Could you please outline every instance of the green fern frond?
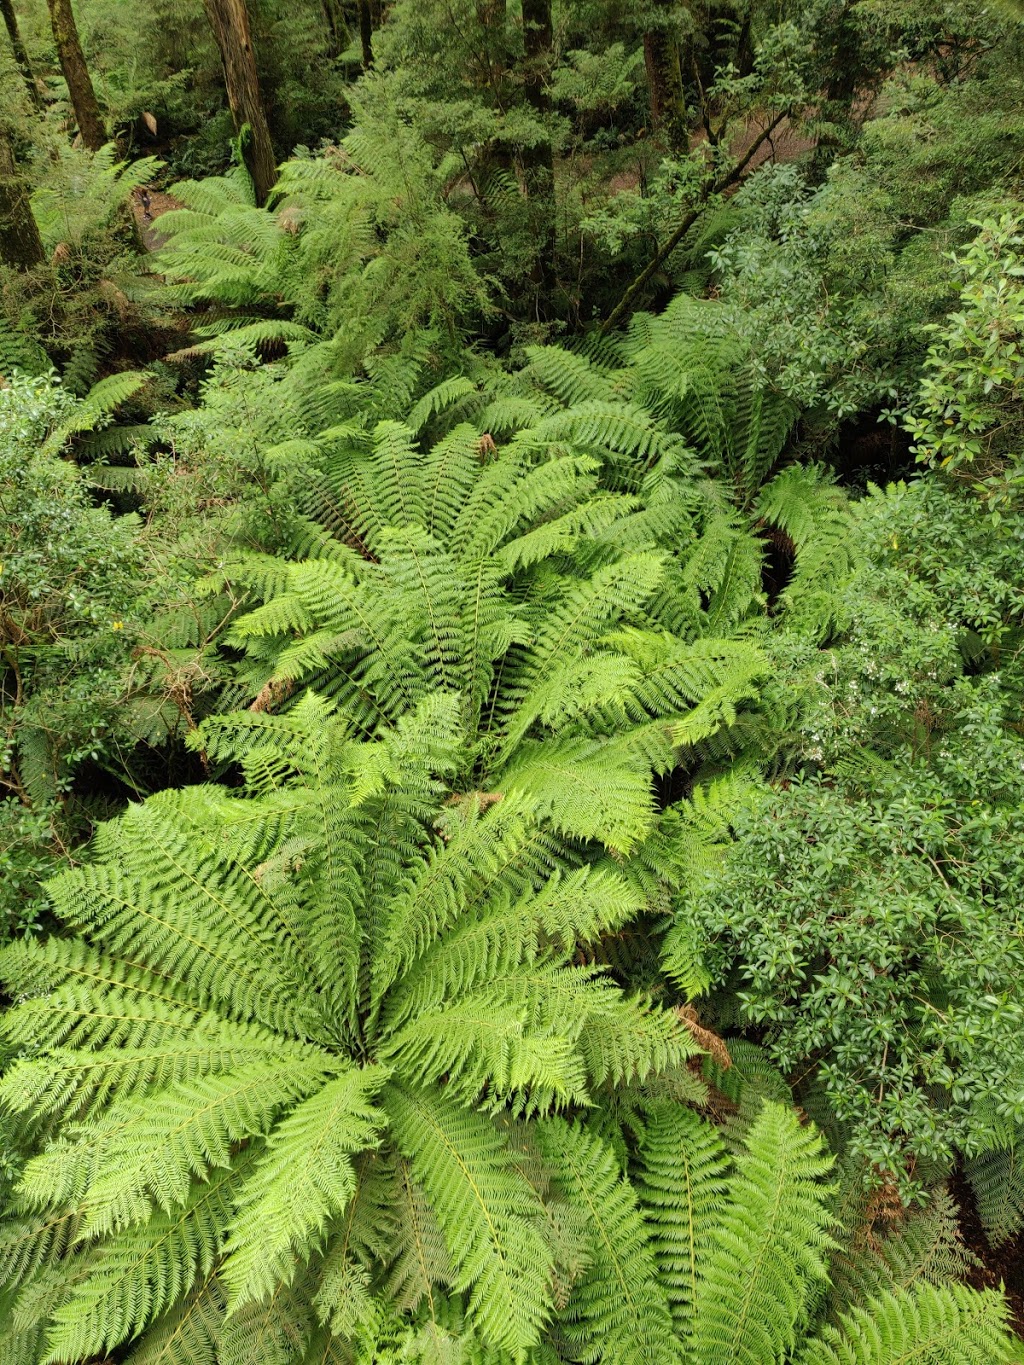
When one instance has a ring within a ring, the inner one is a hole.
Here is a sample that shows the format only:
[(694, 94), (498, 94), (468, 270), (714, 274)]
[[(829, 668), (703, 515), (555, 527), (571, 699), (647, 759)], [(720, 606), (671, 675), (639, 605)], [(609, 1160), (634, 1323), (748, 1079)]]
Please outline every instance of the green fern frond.
[(171, 1310), (156, 1321), (143, 1340), (126, 1358), (128, 1365), (219, 1365), (217, 1350), (222, 1330), (225, 1302), (223, 1290), (215, 1274), (199, 1283)]
[(922, 1281), (935, 1285), (955, 1284), (963, 1281), (975, 1260), (964, 1244), (959, 1227), (959, 1208), (946, 1190), (932, 1191), (926, 1208), (908, 1211), (875, 1246), (863, 1239), (858, 1246), (856, 1229), (853, 1247), (834, 1256), (831, 1262), (829, 1299), (837, 1311), (855, 1306), (864, 1307), (873, 1298), (892, 1290), (909, 1290)]
[(554, 346), (533, 346), (527, 348), (526, 353), (529, 364), (525, 377), (538, 381), (553, 393), (564, 406), (573, 406), (590, 401), (606, 401), (614, 398), (611, 377), (586, 357)]
[(810, 1342), (798, 1357), (799, 1365), (921, 1365), (941, 1361), (945, 1365), (995, 1365), (1013, 1359), (1013, 1340), (1006, 1329), (1007, 1307), (1002, 1295), (993, 1291), (973, 1291), (961, 1286), (934, 1286), (921, 1282), (912, 1289), (887, 1292), (841, 1318), (839, 1328), (825, 1327), (819, 1340)]
[(466, 407), (465, 400), (477, 396), (477, 386), (466, 376), (452, 376), (430, 390), (414, 405), (409, 414), (407, 424), (413, 432), (418, 434), (434, 418), (456, 407)]
[(638, 1190), (649, 1232), (653, 1257), (680, 1339), (686, 1338), (699, 1275), (710, 1250), (712, 1233), (725, 1208), (729, 1159), (715, 1127), (681, 1104), (661, 1104), (648, 1115), (640, 1151), (642, 1170)]
[(798, 1331), (812, 1290), (827, 1277), (827, 1255), (833, 1244), (829, 1235), (828, 1188), (821, 1182), (831, 1165), (818, 1134), (802, 1129), (792, 1109), (766, 1102), (750, 1130), (728, 1186), (728, 1207), (713, 1229), (692, 1302), (690, 1349), (698, 1365), (719, 1365), (725, 1361), (749, 1365), (782, 1358), (796, 1346)]
[(351, 1155), (371, 1145), (384, 1117), (370, 1102), (388, 1077), (380, 1067), (346, 1071), (297, 1106), (268, 1138), (265, 1155), (257, 1162), (240, 1198), (227, 1243), (227, 1257), (221, 1274), (228, 1293), (229, 1314), (248, 1301), (263, 1299), (280, 1284), (292, 1282), (297, 1260), (307, 1260), (322, 1237), (327, 1220), (343, 1210), (356, 1187)]
[(583, 1210), (590, 1237), (590, 1264), (573, 1288), (561, 1319), (576, 1358), (586, 1362), (607, 1359), (626, 1365), (667, 1365), (678, 1358), (665, 1291), (658, 1279), (656, 1261), (638, 1204), (609, 1147), (594, 1135), (561, 1119), (546, 1119), (538, 1127), (541, 1148), (565, 1197)]
[(73, 435), (84, 432), (91, 432), (119, 406), (133, 396), (149, 382), (149, 373), (137, 371), (123, 371), (101, 380), (94, 384), (82, 400), (76, 404), (67, 418), (55, 427), (48, 437), (45, 449), (52, 452), (58, 452)]
[(517, 1354), (536, 1343), (547, 1309), (546, 1283), (550, 1270), (548, 1251), (534, 1223), (537, 1211), (535, 1194), (514, 1170), (501, 1137), (488, 1119), (453, 1103), (439, 1090), (411, 1090), (390, 1085), (383, 1097), (399, 1149), (408, 1157), (413, 1177), (428, 1195), (451, 1254), (456, 1290), (468, 1292), (468, 1312), (489, 1340)]
[[(83, 1200), (88, 1214), (80, 1237), (108, 1234), (146, 1219), (155, 1207), (169, 1211), (186, 1200), (193, 1173), (229, 1163), (233, 1144), (268, 1131), (279, 1109), (315, 1089), (330, 1071), (329, 1058), (281, 1048), (268, 1057), (239, 1066), (235, 1070), (181, 1082), (155, 1094), (112, 1104), (100, 1119), (74, 1134), (77, 1139), (56, 1145), (27, 1164), (20, 1189), (27, 1204), (36, 1207)], [(97, 1157), (102, 1157), (103, 1166), (97, 1174)]]
[(98, 1355), (128, 1339), (187, 1292), (197, 1275), (209, 1276), (218, 1250), (223, 1224), (229, 1219), (238, 1173), (247, 1163), (245, 1156), (232, 1167), (215, 1172), (209, 1181), (196, 1181), (180, 1208), (157, 1211), (143, 1227), (115, 1235), (94, 1251), (85, 1253), (83, 1264), (75, 1275), (67, 1301), (54, 1313), (45, 1361), (58, 1362)]
[(979, 1215), (986, 1234), (994, 1246), (1000, 1246), (1024, 1226), (1024, 1155), (1017, 1144), (981, 1154), (966, 1163), (965, 1172), (973, 1190)]

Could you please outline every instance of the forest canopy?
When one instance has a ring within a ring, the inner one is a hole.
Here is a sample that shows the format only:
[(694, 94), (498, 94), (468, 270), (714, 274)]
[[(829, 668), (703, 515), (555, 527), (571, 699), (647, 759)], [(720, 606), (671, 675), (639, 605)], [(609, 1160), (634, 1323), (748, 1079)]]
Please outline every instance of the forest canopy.
[(12, 1365), (991, 1365), (1024, 1358), (1024, 7), (1005, 0), (0, 0), (0, 1361)]

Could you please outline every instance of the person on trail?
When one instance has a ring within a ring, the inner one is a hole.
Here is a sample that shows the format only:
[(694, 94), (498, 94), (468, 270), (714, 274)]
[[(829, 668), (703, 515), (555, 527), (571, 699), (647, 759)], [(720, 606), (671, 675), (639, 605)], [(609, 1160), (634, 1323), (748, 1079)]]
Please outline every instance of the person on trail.
[(140, 191), (140, 202), (143, 209), (143, 215), (144, 221), (148, 223), (152, 221), (152, 215), (150, 210), (151, 202), (150, 195), (147, 188), (143, 187)]

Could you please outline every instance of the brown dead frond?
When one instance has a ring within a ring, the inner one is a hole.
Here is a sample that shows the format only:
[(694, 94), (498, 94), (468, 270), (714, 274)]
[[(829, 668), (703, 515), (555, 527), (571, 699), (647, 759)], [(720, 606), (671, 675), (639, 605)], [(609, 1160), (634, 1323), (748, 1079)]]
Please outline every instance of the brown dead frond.
[(731, 1068), (732, 1060), (724, 1040), (711, 1030), (701, 1025), (696, 1011), (692, 1005), (678, 1006), (676, 1012), (698, 1045), (706, 1053), (723, 1069)]
[(251, 712), (267, 712), (291, 695), (294, 689), (294, 683), (289, 680), (275, 680), (271, 679), (262, 688), (248, 708)]

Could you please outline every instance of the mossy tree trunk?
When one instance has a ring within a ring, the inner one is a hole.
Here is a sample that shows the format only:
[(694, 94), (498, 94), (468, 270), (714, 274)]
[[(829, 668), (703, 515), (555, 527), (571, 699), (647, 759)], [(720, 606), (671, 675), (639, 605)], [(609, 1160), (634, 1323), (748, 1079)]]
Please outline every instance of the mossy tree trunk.
[(347, 34), (347, 26), (339, 0), (321, 0), (321, 6), (327, 37), (327, 47), (328, 55), (332, 58), (336, 58), (346, 46)]
[(236, 131), (242, 136), (242, 154), (253, 181), (257, 202), (261, 205), (265, 202), (277, 178), (277, 167), (258, 78), (246, 0), (205, 0), (206, 10), (221, 56), (229, 105)]
[(81, 43), (70, 0), (47, 0), (53, 34), (62, 71), (67, 85), (79, 132), (86, 147), (94, 151), (98, 150), (108, 141)]
[(671, 150), (683, 150), (687, 141), (687, 123), (680, 48), (671, 13), (673, 6), (664, 0), (659, 0), (652, 12), (652, 23), (644, 35), (644, 55), (649, 91), (652, 126), (661, 133)]
[(43, 263), (44, 251), (36, 223), (32, 214), (27, 188), (16, 163), (13, 145), (8, 128), (0, 122), (0, 261), (19, 270), (26, 270)]
[(26, 89), (33, 106), (37, 111), (42, 109), (42, 100), (39, 87), (32, 69), (28, 53), (21, 36), (16, 14), (13, 7), (13, 0), (0, 0), (0, 9), (9, 37), (16, 63), (23, 78)]

